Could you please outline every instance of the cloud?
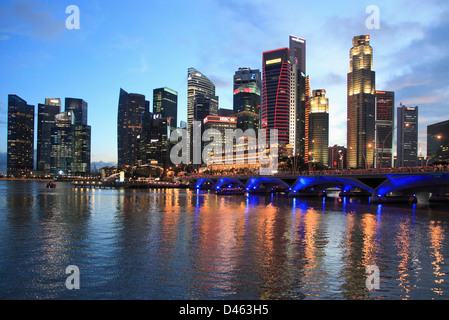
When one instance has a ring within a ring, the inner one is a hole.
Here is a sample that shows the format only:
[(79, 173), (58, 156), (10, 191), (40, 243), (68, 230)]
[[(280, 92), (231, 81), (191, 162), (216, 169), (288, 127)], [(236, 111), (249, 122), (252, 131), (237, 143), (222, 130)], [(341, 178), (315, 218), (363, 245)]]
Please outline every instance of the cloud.
[[(37, 38), (52, 39), (60, 35), (65, 29), (65, 22), (56, 18), (49, 13), (49, 8), (39, 5), (30, 1), (18, 1), (9, 7), (0, 6), (0, 32), (5, 33), (29, 36)], [(2, 40), (8, 40), (3, 38)]]

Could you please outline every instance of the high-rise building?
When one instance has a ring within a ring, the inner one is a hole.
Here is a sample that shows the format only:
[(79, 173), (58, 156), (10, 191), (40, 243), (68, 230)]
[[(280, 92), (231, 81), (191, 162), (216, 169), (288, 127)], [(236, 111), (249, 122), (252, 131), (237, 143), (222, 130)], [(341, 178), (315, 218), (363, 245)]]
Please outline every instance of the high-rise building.
[(142, 112), (149, 112), (149, 103), (145, 100), (145, 96), (141, 94), (128, 93), (124, 90), (120, 88), (120, 93), (118, 107), (117, 139), (118, 145), (118, 166), (127, 166), (125, 165), (133, 166), (137, 165), (137, 139), (141, 132), (141, 128)]
[(237, 128), (242, 129), (244, 132), (248, 129), (253, 129), (256, 133), (259, 128), (260, 117), (261, 89), (261, 74), (259, 70), (253, 70), (249, 68), (239, 68), (235, 73), (233, 79), (233, 112), (237, 119)]
[(153, 114), (160, 114), (162, 118), (166, 118), (169, 122), (169, 131), (171, 132), (177, 128), (178, 99), (178, 93), (170, 88), (164, 87), (164, 88), (153, 89)]
[(75, 98), (65, 98), (65, 111), (72, 111), (73, 113), (73, 124), (78, 125), (87, 125), (88, 121), (88, 104), (84, 100)]
[(350, 70), (347, 81), (347, 159), (349, 168), (369, 168), (374, 166), (375, 128), (375, 73), (373, 70), (373, 50), (370, 44), (370, 39), (369, 35), (362, 35), (353, 37), (353, 46), (350, 51)]
[(318, 90), (313, 90), (313, 94), (310, 102), (309, 125), (309, 162), (313, 162), (322, 166), (328, 166), (329, 130), (329, 102), (325, 95), (326, 91), (323, 89)]
[(203, 120), (203, 124), (204, 130), (213, 129), (217, 130), (221, 134), (221, 139), (217, 139), (213, 138), (212, 142), (205, 142), (209, 147), (214, 150), (221, 150), (221, 154), (211, 154), (208, 156), (217, 158), (224, 162), (225, 158), (226, 145), (232, 146), (232, 157), (234, 153), (235, 143), (234, 139), (230, 135), (226, 135), (226, 130), (232, 130), (236, 129), (237, 125), (237, 117), (213, 116), (209, 115)]
[(188, 154), (191, 155), (193, 150), (193, 122), (198, 121), (202, 122), (207, 115), (218, 115), (218, 96), (215, 95), (215, 85), (203, 74), (194, 68), (188, 68), (188, 80), (187, 101), (188, 105), (187, 116), (187, 129), (190, 139), (190, 143), (188, 146)]
[(397, 167), (413, 167), (417, 165), (418, 135), (418, 107), (408, 107), (401, 104), (397, 111)]
[(346, 169), (346, 148), (343, 146), (335, 145), (329, 147), (328, 160), (328, 165), (329, 169)]
[(309, 116), (310, 88), (309, 78), (306, 74), (306, 40), (299, 37), (290, 35), (289, 39), (289, 43), (291, 67), (291, 73), (290, 82), (291, 86), (290, 91), (290, 118), (289, 143), (293, 151), (293, 154), (301, 156), (307, 163), (308, 159), (308, 151), (309, 139), (308, 128)]
[(34, 168), (34, 110), (36, 108), (32, 105), (28, 105), (27, 102), (16, 95), (8, 95), (8, 113), (7, 156), (7, 173), (11, 175), (20, 176), (30, 174)]
[(428, 159), (433, 163), (449, 163), (449, 120), (441, 122), (437, 123), (427, 126), (427, 155)]
[(393, 166), (393, 152), (394, 108), (394, 92), (388, 91), (376, 91), (376, 104), (376, 111), (375, 132), (376, 136), (375, 143), (375, 156), (376, 160), (375, 162), (376, 168), (389, 168)]
[(282, 146), (287, 146), (289, 142), (290, 98), (290, 82), (291, 74), (290, 51), (288, 47), (280, 49), (269, 51), (263, 53), (263, 70), (261, 114), (261, 128), (267, 130), (267, 144), (270, 140), (270, 130), (274, 129), (278, 129), (277, 142)]
[(55, 116), (61, 112), (61, 99), (57, 98), (45, 98), (45, 104), (38, 104), (38, 112), (37, 135), (37, 170), (43, 173), (50, 173), (51, 142), (51, 133), (52, 129), (55, 125)]
[(71, 175), (73, 172), (72, 166), (74, 159), (74, 140), (73, 129), (74, 115), (72, 110), (59, 113), (55, 116), (55, 123), (51, 130), (50, 168), (50, 172), (55, 175)]
[(138, 138), (138, 161), (141, 165), (148, 164), (154, 164), (165, 167), (169, 164), (168, 126), (168, 119), (163, 117), (161, 114), (157, 113), (143, 112), (141, 116), (142, 117), (141, 124), (141, 132)]
[(91, 171), (91, 126), (87, 125), (74, 125), (72, 130), (73, 134), (73, 151), (72, 174), (75, 175), (88, 175)]

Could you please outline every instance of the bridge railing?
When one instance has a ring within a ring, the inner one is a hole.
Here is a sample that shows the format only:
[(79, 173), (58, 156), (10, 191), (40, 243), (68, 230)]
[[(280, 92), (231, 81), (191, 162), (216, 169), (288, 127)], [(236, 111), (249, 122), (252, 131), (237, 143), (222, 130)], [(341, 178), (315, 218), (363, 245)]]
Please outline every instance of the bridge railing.
[[(392, 168), (382, 168), (376, 169), (372, 168), (368, 169), (351, 169), (329, 170), (293, 171), (280, 171), (269, 176), (318, 176), (316, 175), (324, 176), (347, 175), (368, 175), (391, 174), (423, 173), (445, 172), (449, 174), (449, 165), (441, 165), (437, 166), (408, 167)], [(186, 175), (186, 178), (215, 178), (219, 177), (222, 178), (226, 177), (233, 178), (246, 178), (258, 176), (258, 172), (243, 174), (228, 172), (218, 172), (215, 174), (199, 174), (195, 173)], [(263, 177), (263, 175), (259, 176)]]

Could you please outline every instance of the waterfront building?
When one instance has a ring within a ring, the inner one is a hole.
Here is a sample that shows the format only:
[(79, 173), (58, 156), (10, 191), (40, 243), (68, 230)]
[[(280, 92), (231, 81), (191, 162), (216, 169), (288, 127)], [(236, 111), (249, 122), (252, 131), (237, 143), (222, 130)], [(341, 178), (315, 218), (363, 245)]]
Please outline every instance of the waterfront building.
[(84, 100), (76, 98), (65, 98), (65, 111), (72, 111), (73, 120), (73, 124), (76, 125), (87, 125), (88, 121), (88, 104)]
[(328, 165), (329, 169), (340, 169), (338, 170), (346, 169), (346, 162), (347, 164), (346, 157), (346, 148), (343, 146), (338, 145), (334, 145), (329, 147), (328, 158)]
[(319, 90), (313, 90), (312, 98), (310, 102), (309, 125), (309, 161), (322, 167), (327, 167), (328, 165), (329, 132), (329, 101), (326, 97), (326, 92), (323, 88)]
[(74, 126), (72, 124), (74, 120), (73, 111), (70, 110), (59, 113), (55, 116), (55, 122), (51, 130), (50, 168), (50, 172), (54, 175), (72, 175), (73, 172), (72, 167), (74, 156), (74, 139), (73, 130)]
[(168, 142), (169, 122), (167, 118), (164, 118), (160, 113), (143, 112), (141, 116), (141, 132), (138, 137), (138, 164), (141, 165), (149, 165), (147, 164), (157, 165), (161, 167), (166, 167), (169, 163), (169, 152), (170, 150)]
[(400, 104), (397, 110), (397, 167), (413, 167), (417, 165), (418, 147), (418, 106), (410, 107)]
[(178, 98), (178, 92), (169, 88), (165, 87), (163, 88), (153, 89), (153, 114), (159, 114), (169, 122), (169, 131), (170, 133), (177, 128)]
[(33, 171), (34, 167), (34, 105), (28, 105), (27, 102), (18, 96), (13, 94), (14, 95), (8, 95), (8, 121), (7, 144), (7, 174), (17, 176), (21, 176), (29, 174)]
[(393, 165), (393, 159), (394, 113), (394, 92), (390, 91), (376, 91), (375, 94), (376, 115), (375, 126), (375, 154), (376, 160), (375, 162), (376, 168), (391, 168)]
[(129, 93), (122, 89), (120, 89), (120, 93), (118, 107), (117, 138), (118, 154), (118, 166), (133, 166), (137, 165), (137, 139), (141, 132), (141, 128), (142, 112), (149, 112), (149, 102), (145, 100), (145, 96), (141, 94)]
[(187, 116), (187, 127), (188, 135), (190, 138), (190, 142), (188, 146), (188, 154), (192, 156), (193, 150), (193, 122), (196, 121), (202, 122), (207, 115), (218, 115), (218, 96), (215, 95), (215, 85), (203, 74), (194, 68), (188, 68), (187, 105), (188, 103)]
[(51, 140), (51, 131), (55, 124), (55, 116), (61, 112), (61, 99), (57, 98), (46, 98), (44, 104), (38, 104), (37, 138), (37, 151), (36, 156), (37, 170), (42, 173), (46, 174), (50, 173)]
[(369, 168), (374, 166), (375, 128), (375, 73), (373, 70), (373, 49), (370, 45), (370, 35), (361, 35), (353, 37), (353, 46), (350, 51), (350, 71), (347, 78), (347, 159), (349, 168)]
[(261, 90), (261, 74), (260, 70), (253, 70), (250, 68), (239, 68), (235, 73), (233, 79), (233, 112), (237, 118), (237, 128), (241, 129), (245, 131), (248, 129), (253, 129), (256, 133), (259, 128), (260, 116)]
[(449, 120), (437, 123), (427, 126), (427, 156), (430, 161), (428, 163), (449, 163)]
[(290, 116), (290, 81), (291, 73), (290, 52), (289, 48), (276, 49), (278, 50), (267, 51), (263, 53), (263, 72), (261, 110), (261, 128), (267, 130), (267, 143), (270, 144), (270, 130), (277, 129), (278, 133), (277, 136), (278, 144), (284, 147), (289, 144), (289, 132), (290, 128), (289, 124)]

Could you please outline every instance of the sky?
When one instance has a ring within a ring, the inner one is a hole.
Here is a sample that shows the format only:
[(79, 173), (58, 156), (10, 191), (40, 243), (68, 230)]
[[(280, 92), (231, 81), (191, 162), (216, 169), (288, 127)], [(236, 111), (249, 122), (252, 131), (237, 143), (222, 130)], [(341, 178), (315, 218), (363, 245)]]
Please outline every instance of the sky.
[[(187, 118), (187, 69), (192, 66), (203, 73), (215, 84), (220, 108), (232, 109), (232, 81), (234, 73), (240, 66), (262, 70), (262, 52), (287, 47), (290, 34), (306, 39), (306, 72), (310, 77), (311, 89), (326, 89), (329, 100), (330, 125), (329, 144), (346, 145), (347, 77), (349, 70), (349, 53), (354, 35), (370, 35), (374, 54), (374, 70), (376, 74), (376, 90), (395, 91), (395, 105), (419, 106), (419, 149), (426, 155), (426, 125), (449, 119), (449, 1), (443, 0), (368, 0), (322, 1), (318, 2), (297, 0), (135, 0), (127, 1), (105, 0), (2, 0), (0, 4), (0, 152), (6, 152), (7, 138), (7, 112), (8, 94), (16, 94), (32, 105), (44, 102), (45, 98), (82, 98), (88, 103), (88, 122), (92, 127), (92, 161), (117, 162), (117, 112), (120, 87), (130, 93), (143, 93), (153, 106), (152, 96), (154, 88), (167, 87), (178, 91), (178, 122)], [(71, 5), (79, 7), (80, 29), (67, 29), (66, 22), (72, 12), (66, 13), (66, 8)], [(379, 29), (368, 29), (366, 23), (372, 13), (365, 10), (372, 4), (379, 9)]]

